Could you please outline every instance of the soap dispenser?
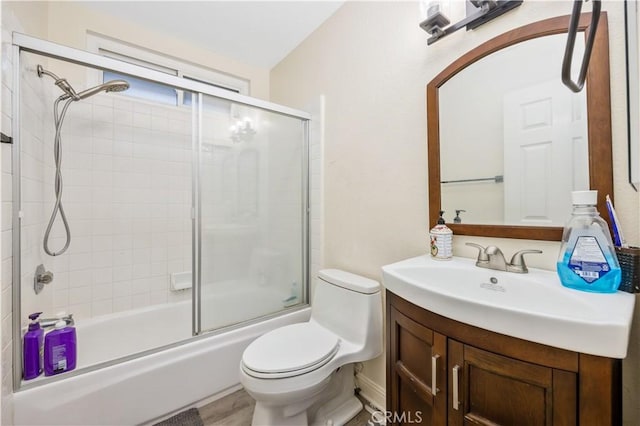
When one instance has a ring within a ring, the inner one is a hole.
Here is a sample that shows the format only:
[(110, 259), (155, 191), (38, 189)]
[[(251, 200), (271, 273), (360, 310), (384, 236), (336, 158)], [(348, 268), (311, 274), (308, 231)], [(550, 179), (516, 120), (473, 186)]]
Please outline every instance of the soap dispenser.
[(38, 317), (42, 314), (42, 311), (28, 315), (31, 322), (28, 327), (28, 330), (25, 334), (23, 340), (23, 376), (26, 381), (37, 377), (42, 373), (43, 367), (43, 360), (42, 356), (43, 352), (44, 330), (40, 326)]
[(456, 209), (455, 212), (456, 212), (456, 216), (454, 218), (454, 223), (458, 224), (462, 223), (462, 218), (460, 217), (460, 213), (462, 212), (466, 212), (466, 210), (458, 209)]
[(445, 221), (443, 217), (444, 211), (441, 210), (436, 226), (433, 227), (430, 232), (430, 254), (433, 259), (442, 260), (452, 260), (452, 247), (453, 233), (451, 229), (446, 226)]

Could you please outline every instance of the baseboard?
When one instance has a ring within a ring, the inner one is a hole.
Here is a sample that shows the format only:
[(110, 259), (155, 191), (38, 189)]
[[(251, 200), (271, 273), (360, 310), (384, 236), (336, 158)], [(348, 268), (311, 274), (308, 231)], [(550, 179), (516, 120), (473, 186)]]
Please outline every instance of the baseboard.
[(360, 388), (360, 393), (359, 395), (377, 409), (384, 411), (386, 406), (386, 392), (385, 388), (381, 386), (366, 376), (360, 373), (356, 374), (357, 382)]

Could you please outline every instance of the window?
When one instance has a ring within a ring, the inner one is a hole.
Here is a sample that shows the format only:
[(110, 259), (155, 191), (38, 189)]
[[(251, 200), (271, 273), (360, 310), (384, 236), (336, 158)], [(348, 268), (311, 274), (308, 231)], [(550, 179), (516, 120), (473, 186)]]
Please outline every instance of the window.
[[(89, 49), (101, 55), (165, 73), (242, 94), (249, 94), (249, 82), (244, 79), (224, 73), (199, 66), (136, 46), (95, 34), (89, 33), (87, 37)], [(121, 93), (124, 95), (175, 106), (190, 106), (192, 102), (192, 93), (181, 90), (162, 84), (110, 71), (104, 71), (99, 79), (101, 83), (111, 80), (120, 79), (126, 80), (130, 85), (129, 90)]]

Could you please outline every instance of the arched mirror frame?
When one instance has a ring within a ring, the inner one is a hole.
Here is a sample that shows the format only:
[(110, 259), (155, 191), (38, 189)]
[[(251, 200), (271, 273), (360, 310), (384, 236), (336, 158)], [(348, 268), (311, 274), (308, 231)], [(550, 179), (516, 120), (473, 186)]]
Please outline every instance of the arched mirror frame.
[[(598, 210), (602, 213), (606, 212), (605, 198), (608, 193), (613, 198), (612, 147), (611, 123), (608, 24), (606, 12), (601, 12), (586, 81), (587, 103), (590, 189), (598, 189)], [(569, 25), (570, 15), (543, 20), (514, 29), (498, 36), (469, 51), (451, 64), (435, 77), (427, 86), (428, 159), (429, 199), (429, 222), (432, 227), (437, 221), (441, 204), (441, 191), (438, 92), (440, 87), (460, 71), (479, 60), (499, 50), (527, 40), (549, 35), (566, 33)], [(462, 224), (446, 223), (455, 234), (462, 235), (540, 240), (562, 240), (562, 227)], [(579, 30), (586, 34), (591, 20), (591, 13), (583, 13), (580, 19)], [(609, 222), (608, 214), (603, 214), (603, 218)], [(560, 79), (560, 69), (558, 69), (558, 79)]]

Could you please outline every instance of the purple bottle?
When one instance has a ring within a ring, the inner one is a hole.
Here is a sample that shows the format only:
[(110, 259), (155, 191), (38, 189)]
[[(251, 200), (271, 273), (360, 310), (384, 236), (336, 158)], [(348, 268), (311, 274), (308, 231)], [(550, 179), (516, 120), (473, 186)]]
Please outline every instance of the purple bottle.
[(60, 320), (55, 325), (54, 329), (46, 334), (44, 340), (44, 366), (45, 376), (50, 376), (75, 369), (77, 352), (76, 341), (76, 332), (75, 328), (68, 326), (64, 320)]
[(43, 365), (42, 355), (44, 331), (40, 326), (38, 318), (43, 312), (29, 314), (31, 322), (28, 327), (28, 331), (25, 334), (23, 340), (23, 376), (26, 381), (37, 377), (42, 373)]

